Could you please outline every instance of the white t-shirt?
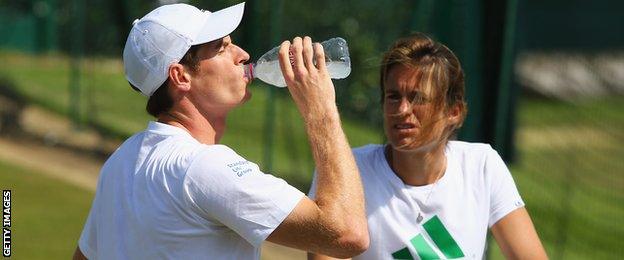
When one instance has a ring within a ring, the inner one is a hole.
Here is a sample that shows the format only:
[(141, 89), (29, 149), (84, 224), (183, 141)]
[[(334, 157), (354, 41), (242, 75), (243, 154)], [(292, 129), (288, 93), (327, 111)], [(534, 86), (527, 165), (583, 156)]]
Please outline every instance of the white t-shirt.
[(259, 259), (261, 243), (285, 218), (305, 195), (280, 179), (261, 172), (256, 164), (249, 162), (224, 145), (203, 145), (182, 129), (162, 123), (150, 122), (147, 129), (131, 137), (107, 160), (101, 171), (94, 201), (79, 241), (79, 248), (88, 259)]
[[(484, 144), (450, 141), (446, 147), (447, 167), (444, 175), (434, 184), (423, 186), (408, 186), (392, 171), (385, 157), (383, 145), (369, 145), (352, 150), (360, 171), (365, 192), (368, 223), (371, 242), (368, 250), (353, 259), (452, 259), (457, 258), (482, 259), (486, 241), (487, 229), (507, 214), (524, 205), (509, 171), (497, 152), (488, 145)], [(310, 197), (314, 196), (315, 185), (313, 181)]]

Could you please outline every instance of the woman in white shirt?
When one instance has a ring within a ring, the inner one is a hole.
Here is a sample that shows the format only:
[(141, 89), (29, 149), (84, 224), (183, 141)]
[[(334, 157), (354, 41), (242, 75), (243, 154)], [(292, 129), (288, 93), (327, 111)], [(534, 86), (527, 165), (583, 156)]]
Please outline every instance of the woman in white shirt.
[[(505, 256), (510, 259), (547, 259), (545, 252), (508, 169), (496, 151), (486, 144), (448, 141), (462, 124), (467, 111), (464, 95), (464, 74), (459, 61), (450, 49), (422, 34), (417, 34), (398, 40), (384, 56), (380, 73), (385, 133), (388, 141), (385, 145), (370, 145), (353, 149), (365, 190), (366, 206), (370, 237), (370, 246), (368, 250), (353, 259), (482, 259), (486, 245), (486, 235), (489, 228)], [(310, 254), (310, 259), (331, 259), (324, 256)], [(309, 195), (314, 196), (316, 185), (314, 181)]]

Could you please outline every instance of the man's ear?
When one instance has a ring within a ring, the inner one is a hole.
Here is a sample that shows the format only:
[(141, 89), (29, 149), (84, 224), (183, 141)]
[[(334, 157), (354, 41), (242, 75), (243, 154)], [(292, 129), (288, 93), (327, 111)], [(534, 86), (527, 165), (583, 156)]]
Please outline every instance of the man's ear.
[(191, 86), (191, 76), (183, 65), (178, 63), (175, 63), (169, 66), (168, 75), (170, 81), (173, 89), (180, 91), (186, 92), (190, 90)]

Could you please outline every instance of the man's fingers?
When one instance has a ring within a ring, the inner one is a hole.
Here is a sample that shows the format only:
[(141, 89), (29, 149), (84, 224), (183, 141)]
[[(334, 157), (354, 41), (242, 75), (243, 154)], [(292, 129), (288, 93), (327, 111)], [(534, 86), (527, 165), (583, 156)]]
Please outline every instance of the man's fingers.
[(323, 48), (321, 44), (319, 43), (314, 43), (314, 54), (316, 62), (316, 66), (322, 74), (323, 73), (327, 73), (327, 69), (325, 60), (325, 56)]
[(305, 36), (303, 39), (303, 57), (305, 65), (308, 70), (309, 71), (316, 70), (316, 68), (314, 65), (313, 60), (314, 56), (311, 37)]
[(279, 53), (278, 58), (279, 56), (279, 61), (280, 67), (286, 81), (287, 82), (292, 81), (293, 77), (294, 79), (294, 74), (290, 59), (290, 47), (291, 45), (289, 41), (284, 41), (280, 46)]
[(303, 76), (307, 74), (307, 70), (304, 64), (303, 59), (302, 51), (303, 47), (302, 38), (300, 37), (295, 37), (292, 42), (291, 51), (293, 55), (295, 60), (294, 62), (294, 66), (293, 70), (295, 77), (299, 76)]

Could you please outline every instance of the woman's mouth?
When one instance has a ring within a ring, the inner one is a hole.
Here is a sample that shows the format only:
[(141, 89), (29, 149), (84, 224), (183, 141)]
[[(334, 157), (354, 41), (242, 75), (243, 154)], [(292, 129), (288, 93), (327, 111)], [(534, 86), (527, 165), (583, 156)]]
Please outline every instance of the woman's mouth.
[(399, 123), (393, 125), (393, 131), (397, 134), (402, 136), (405, 135), (411, 135), (415, 134), (417, 127), (416, 129), (416, 124), (412, 123)]
[(399, 124), (394, 124), (394, 128), (398, 130), (408, 130), (412, 129), (416, 127), (416, 125), (412, 123), (401, 123)]

